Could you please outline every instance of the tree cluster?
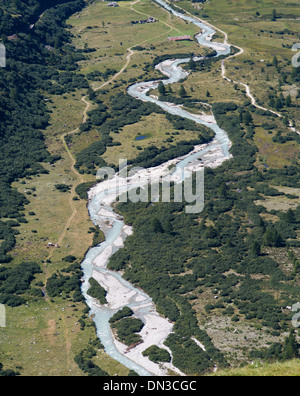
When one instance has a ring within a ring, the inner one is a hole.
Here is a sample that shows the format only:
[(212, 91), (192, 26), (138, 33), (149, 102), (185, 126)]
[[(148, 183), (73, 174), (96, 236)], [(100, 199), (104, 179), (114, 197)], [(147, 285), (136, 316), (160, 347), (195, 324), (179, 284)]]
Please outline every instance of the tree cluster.
[[(13, 218), (18, 222), (25, 222), (24, 213), (24, 207), (28, 202), (24, 195), (11, 187), (11, 183), (18, 180), (47, 172), (41, 164), (47, 162), (52, 164), (61, 158), (56, 155), (52, 155), (47, 151), (42, 131), (48, 126), (49, 116), (44, 94), (71, 92), (76, 88), (88, 88), (88, 84), (84, 77), (71, 71), (77, 69), (76, 62), (83, 57), (69, 44), (70, 36), (65, 27), (65, 20), (73, 13), (80, 10), (86, 3), (81, 0), (72, 1), (60, 0), (33, 0), (29, 2), (23, 2), (16, 0), (12, 2), (3, 0), (0, 15), (0, 23), (3, 43), (6, 47), (7, 59), (7, 67), (1, 68), (0, 79), (0, 141), (1, 147), (0, 170), (0, 218)], [(9, 230), (1, 223), (0, 230), (4, 240), (0, 249), (0, 262), (5, 263), (10, 261), (11, 257), (7, 253), (14, 245), (14, 236), (17, 231), (13, 229)]]
[(0, 267), (0, 303), (8, 306), (15, 307), (21, 305), (25, 303), (28, 296), (33, 295), (40, 297), (43, 295), (40, 289), (31, 288), (31, 282), (35, 279), (35, 275), (42, 272), (40, 267), (38, 264), (29, 262), (24, 262), (11, 268), (4, 267)]
[[(284, 272), (276, 256), (265, 253), (270, 249), (282, 249), (297, 245), (297, 231), (300, 227), (299, 208), (288, 212), (272, 211), (277, 221), (265, 220), (266, 208), (255, 204), (259, 200), (263, 201), (269, 196), (282, 195), (273, 186), (285, 185), (299, 187), (298, 166), (294, 165), (279, 169), (258, 170), (255, 165), (257, 149), (248, 133), (244, 117), (240, 117), (241, 110), (237, 105), (216, 103), (213, 108), (218, 124), (227, 131), (233, 144), (231, 151), (234, 157), (217, 169), (205, 169), (205, 207), (201, 214), (194, 215), (185, 213), (185, 203), (119, 203), (117, 210), (134, 229), (134, 234), (125, 241), (125, 247), (114, 254), (110, 259), (109, 268), (124, 271), (124, 278), (147, 292), (153, 299), (160, 313), (174, 322), (174, 332), (165, 343), (172, 351), (175, 365), (187, 374), (198, 374), (211, 369), (214, 363), (223, 368), (227, 362), (204, 331), (200, 330), (193, 304), (194, 299), (199, 299), (204, 289), (217, 296), (216, 302), (205, 307), (207, 314), (211, 314), (215, 311), (231, 316), (232, 320), (259, 321), (264, 328), (281, 336), (290, 326), (290, 316), (281, 308), (298, 300), (299, 288), (292, 282), (299, 277), (297, 261), (292, 258), (294, 270), (290, 275)], [(247, 117), (250, 124), (256, 109), (249, 106), (242, 113), (249, 111), (251, 118)], [(205, 345), (205, 352), (192, 341), (192, 336)], [(281, 292), (281, 297), (276, 299), (272, 293), (276, 290)]]

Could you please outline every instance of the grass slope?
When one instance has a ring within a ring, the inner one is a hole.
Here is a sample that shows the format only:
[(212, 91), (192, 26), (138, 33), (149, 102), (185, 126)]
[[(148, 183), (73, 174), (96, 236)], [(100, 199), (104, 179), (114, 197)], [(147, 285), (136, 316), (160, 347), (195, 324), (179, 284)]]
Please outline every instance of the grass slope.
[(283, 363), (274, 363), (266, 364), (268, 363), (255, 362), (251, 365), (236, 369), (232, 369), (220, 371), (211, 376), (242, 376), (244, 377), (253, 376), (257, 377), (262, 376), (268, 377), (277, 376), (293, 376), (298, 377), (300, 369), (300, 361), (295, 359), (295, 360), (288, 361)]

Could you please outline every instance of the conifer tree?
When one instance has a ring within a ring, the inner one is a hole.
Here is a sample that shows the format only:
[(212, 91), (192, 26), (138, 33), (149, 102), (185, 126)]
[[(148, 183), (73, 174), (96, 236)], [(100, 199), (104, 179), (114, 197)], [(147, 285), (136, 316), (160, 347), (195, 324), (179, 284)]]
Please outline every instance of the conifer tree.
[(183, 85), (181, 85), (179, 92), (179, 96), (182, 97), (182, 98), (187, 96), (186, 90), (185, 89)]

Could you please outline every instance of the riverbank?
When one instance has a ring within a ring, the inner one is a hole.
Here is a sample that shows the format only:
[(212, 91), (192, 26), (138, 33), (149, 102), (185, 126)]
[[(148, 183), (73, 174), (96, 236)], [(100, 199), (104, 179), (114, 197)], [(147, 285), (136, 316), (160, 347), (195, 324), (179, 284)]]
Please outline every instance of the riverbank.
[[(160, 316), (157, 312), (154, 304), (150, 297), (124, 280), (120, 274), (107, 269), (108, 260), (119, 248), (123, 247), (125, 239), (133, 232), (132, 228), (125, 225), (119, 215), (113, 211), (113, 206), (118, 196), (127, 191), (166, 180), (170, 182), (181, 183), (194, 172), (200, 171), (206, 166), (215, 168), (231, 157), (229, 151), (231, 144), (226, 132), (219, 128), (213, 115), (194, 115), (171, 103), (162, 102), (146, 94), (158, 86), (159, 81), (134, 84), (128, 88), (128, 93), (140, 100), (153, 102), (169, 113), (193, 120), (214, 130), (215, 134), (214, 140), (209, 143), (197, 146), (187, 155), (169, 161), (156, 167), (148, 169), (141, 169), (127, 175), (118, 174), (98, 184), (89, 191), (89, 210), (93, 222), (103, 230), (106, 236), (106, 242), (92, 251), (83, 266), (85, 270), (85, 289), (89, 276), (94, 277), (107, 292), (107, 305), (99, 306), (95, 301), (86, 297), (94, 315), (94, 320), (98, 328), (98, 333), (102, 334), (101, 340), (104, 344), (107, 353), (117, 356), (119, 361), (128, 367), (128, 362), (133, 362), (139, 367), (154, 375), (168, 375), (168, 369), (179, 375), (185, 375), (171, 364), (156, 364), (143, 356), (143, 352), (150, 346), (155, 345), (168, 350), (172, 357), (172, 352), (163, 344), (173, 330), (173, 324), (167, 319)], [(108, 321), (112, 315), (125, 306), (129, 306), (137, 317), (143, 321), (144, 326), (140, 334), (144, 342), (131, 348), (119, 342), (111, 330)], [(179, 60), (165, 61), (156, 67), (169, 78), (163, 81), (164, 85), (177, 82), (189, 75), (179, 66), (187, 60)], [(214, 31), (208, 27), (203, 32), (197, 36), (199, 43), (209, 47)], [(230, 52), (230, 46), (222, 45), (216, 45), (220, 52), (218, 55)], [(189, 20), (198, 26), (199, 22), (190, 18)], [(103, 316), (107, 321), (103, 323)], [(201, 24), (201, 29), (205, 25)]]

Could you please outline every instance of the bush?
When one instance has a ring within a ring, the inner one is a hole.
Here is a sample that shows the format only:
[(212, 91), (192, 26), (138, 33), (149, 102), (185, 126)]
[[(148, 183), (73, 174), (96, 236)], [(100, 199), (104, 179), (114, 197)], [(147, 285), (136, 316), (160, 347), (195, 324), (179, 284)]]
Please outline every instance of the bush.
[(147, 356), (150, 360), (154, 362), (154, 363), (165, 362), (169, 363), (171, 361), (171, 357), (169, 353), (166, 349), (159, 348), (158, 346), (154, 345), (145, 350), (144, 352), (143, 350), (143, 356)]

